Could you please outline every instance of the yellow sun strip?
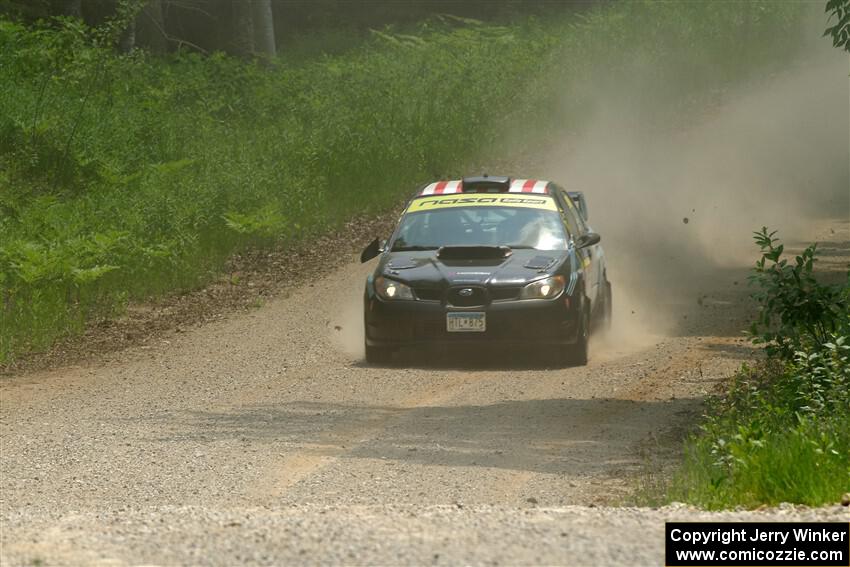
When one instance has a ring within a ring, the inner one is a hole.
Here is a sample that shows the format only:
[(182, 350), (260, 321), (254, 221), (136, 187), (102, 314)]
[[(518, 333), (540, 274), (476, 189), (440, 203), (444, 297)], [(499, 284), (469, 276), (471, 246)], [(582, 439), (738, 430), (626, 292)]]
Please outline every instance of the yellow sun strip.
[(554, 200), (550, 197), (523, 195), (504, 195), (482, 194), (480, 195), (430, 196), (414, 199), (407, 208), (406, 213), (411, 213), (446, 208), (488, 206), (493, 206), (515, 208), (528, 208), (554, 211), (558, 210)]

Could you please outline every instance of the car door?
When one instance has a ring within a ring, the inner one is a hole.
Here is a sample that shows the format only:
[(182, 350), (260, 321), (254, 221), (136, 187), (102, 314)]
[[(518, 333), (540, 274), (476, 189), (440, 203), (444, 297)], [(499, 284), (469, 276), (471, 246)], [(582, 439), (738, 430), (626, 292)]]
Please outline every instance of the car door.
[[(592, 246), (588, 247), (589, 252), (591, 256), (593, 268), (599, 293), (605, 293), (604, 285), (606, 281), (606, 260), (604, 254), (604, 249), (600, 241)], [(578, 222), (582, 225), (582, 229), (585, 233), (596, 232), (587, 223), (587, 222), (576, 205), (576, 210), (578, 217)]]

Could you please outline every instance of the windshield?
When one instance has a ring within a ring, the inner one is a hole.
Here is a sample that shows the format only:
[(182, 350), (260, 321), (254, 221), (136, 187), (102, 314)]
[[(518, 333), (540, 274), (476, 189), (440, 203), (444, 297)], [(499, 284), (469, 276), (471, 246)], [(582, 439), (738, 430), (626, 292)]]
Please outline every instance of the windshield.
[(423, 212), (408, 213), (403, 219), (392, 247), (393, 251), (435, 249), (444, 246), (509, 246), (513, 248), (528, 248), (542, 250), (567, 250), (567, 240), (558, 212), (537, 209), (500, 207), (479, 207), (455, 207)]

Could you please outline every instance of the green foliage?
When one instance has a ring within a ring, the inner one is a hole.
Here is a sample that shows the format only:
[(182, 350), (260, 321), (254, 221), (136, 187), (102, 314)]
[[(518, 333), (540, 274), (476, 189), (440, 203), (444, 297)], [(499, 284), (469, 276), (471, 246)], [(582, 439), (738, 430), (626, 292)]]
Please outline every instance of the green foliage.
[(252, 236), (257, 236), (272, 237), (282, 234), (286, 226), (286, 219), (277, 207), (273, 205), (268, 205), (250, 214), (235, 212), (230, 212), (223, 215), (226, 226), (230, 229), (240, 234)]
[(850, 460), (846, 449), (850, 443), (850, 420), (846, 413), (825, 420), (803, 419), (787, 424), (781, 429), (772, 429), (760, 435), (753, 435), (745, 425), (738, 430), (732, 428), (708, 427), (703, 435), (689, 443), (686, 449), (685, 461), (668, 496), (673, 501), (683, 501), (709, 509), (721, 509), (739, 506), (750, 508), (787, 502), (816, 506), (837, 502), (850, 485)]
[(761, 288), (755, 296), (761, 307), (753, 342), (768, 345), (768, 359), (753, 369), (745, 365), (732, 380), (725, 395), (711, 399), (701, 431), (686, 443), (686, 459), (667, 497), (711, 508), (722, 508), (740, 505), (751, 507), (789, 502), (817, 505), (834, 502), (850, 487), (850, 378), (850, 312), (847, 301), (850, 291), (850, 283), (842, 287), (821, 285), (814, 277), (816, 246), (809, 246), (791, 265), (782, 259), (783, 246), (764, 228), (755, 235), (762, 254), (751, 280)]
[[(216, 53), (208, 57), (183, 53), (157, 59), (139, 50), (119, 56), (112, 48), (117, 32), (139, 3), (126, 2), (116, 19), (93, 31), (74, 19), (59, 19), (50, 27), (28, 28), (0, 18), (0, 228), (0, 363), (19, 352), (43, 348), (62, 335), (78, 332), (88, 320), (120, 312), (127, 300), (196, 287), (209, 280), (237, 248), (311, 238), (357, 213), (385, 211), (423, 181), (466, 173), (468, 162), (492, 161), (496, 154), (543, 146), (551, 133), (582, 124), (600, 89), (615, 90), (630, 82), (629, 96), (653, 96), (663, 106), (785, 60), (796, 44), (787, 32), (800, 15), (799, 5), (763, 3), (618, 3), (574, 19), (531, 20), (504, 27), (469, 19), (435, 18), (406, 34), (383, 31), (335, 56), (281, 58), (264, 67)], [(678, 85), (660, 96), (653, 85)]]
[(769, 233), (765, 227), (753, 234), (762, 254), (749, 281), (761, 288), (754, 296), (761, 306), (757, 320), (753, 323), (750, 331), (756, 344), (766, 344), (768, 353), (790, 358), (800, 350), (818, 350), (836, 330), (850, 308), (846, 292), (839, 287), (820, 284), (814, 274), (816, 244), (809, 246), (790, 263), (781, 257), (785, 247), (774, 237), (775, 231)]
[(850, 0), (827, 0), (825, 11), (829, 14), (830, 22), (834, 24), (824, 31), (824, 36), (831, 36), (833, 41), (833, 46), (850, 52)]

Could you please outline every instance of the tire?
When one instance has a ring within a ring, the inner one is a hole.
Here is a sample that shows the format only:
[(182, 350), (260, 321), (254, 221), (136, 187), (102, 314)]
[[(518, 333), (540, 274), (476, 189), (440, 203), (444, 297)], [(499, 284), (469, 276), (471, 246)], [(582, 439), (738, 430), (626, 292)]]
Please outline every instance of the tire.
[(388, 364), (392, 359), (393, 350), (385, 347), (378, 347), (365, 344), (365, 357), (368, 364)]
[(613, 322), (613, 296), (611, 283), (605, 279), (604, 284), (604, 294), (605, 292), (602, 319), (600, 326), (601, 330), (606, 332), (610, 330)]
[(590, 325), (591, 324), (589, 311), (585, 308), (583, 312), (582, 322), (578, 334), (579, 335), (575, 344), (569, 345), (565, 348), (561, 355), (566, 365), (575, 366), (583, 366), (588, 363), (589, 355)]

